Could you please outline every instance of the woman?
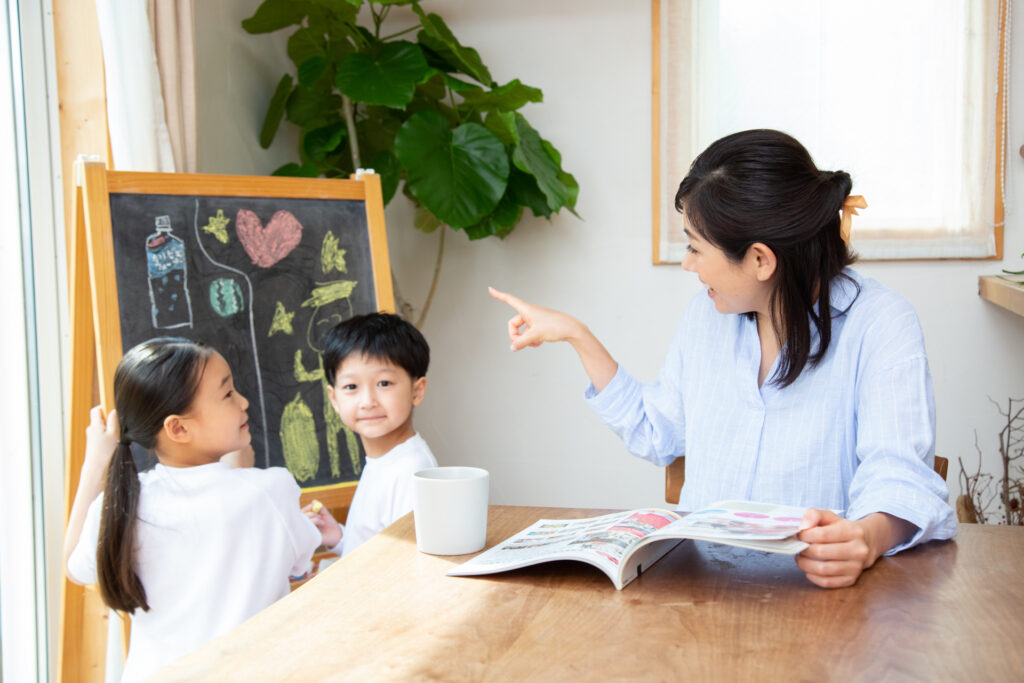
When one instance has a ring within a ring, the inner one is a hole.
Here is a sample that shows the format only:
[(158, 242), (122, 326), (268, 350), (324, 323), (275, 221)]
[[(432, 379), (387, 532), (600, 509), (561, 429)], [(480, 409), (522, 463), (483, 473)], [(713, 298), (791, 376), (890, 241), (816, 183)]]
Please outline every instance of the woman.
[(508, 325), (513, 350), (562, 340), (573, 344), (592, 383), (586, 397), (603, 421), (616, 431), (633, 453), (662, 466), (685, 454), (687, 471), (679, 508), (692, 510), (721, 499), (735, 498), (807, 506), (800, 538), (811, 544), (796, 560), (810, 581), (825, 588), (851, 585), (877, 558), (928, 540), (950, 538), (957, 532), (945, 482), (932, 470), (935, 424), (932, 390), (921, 328), (912, 307), (902, 297), (847, 268), (855, 259), (848, 247), (848, 211), (864, 202), (850, 195), (852, 181), (846, 172), (819, 171), (802, 145), (786, 133), (753, 129), (721, 138), (696, 158), (675, 197), (690, 243), (682, 267), (696, 273), (708, 292), (688, 306), (657, 381), (642, 385), (623, 370), (585, 325), (563, 313), (535, 306), (493, 289), (490, 294), (517, 310)]

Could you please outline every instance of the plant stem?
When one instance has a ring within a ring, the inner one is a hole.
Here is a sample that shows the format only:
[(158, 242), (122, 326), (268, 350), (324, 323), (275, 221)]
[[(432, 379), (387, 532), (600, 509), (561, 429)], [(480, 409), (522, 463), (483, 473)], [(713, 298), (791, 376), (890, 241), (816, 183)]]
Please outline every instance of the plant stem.
[(358, 142), (354, 117), (354, 106), (350, 99), (346, 96), (342, 94), (343, 104), (343, 111), (349, 138), (349, 144), (352, 156), (353, 164), (353, 171), (361, 168)]
[(413, 308), (405, 299), (401, 293), (398, 282), (392, 269), (391, 275), (396, 312), (408, 321), (412, 322)]
[(436, 290), (442, 265), (446, 230), (444, 225), (440, 225), (438, 229), (440, 234), (438, 250), (432, 282), (425, 302), (419, 318), (415, 324), (417, 328), (421, 328), (424, 322)]
[(419, 26), (414, 26), (409, 28), (389, 35), (379, 39), (384, 42), (392, 39), (406, 34), (419, 28)]

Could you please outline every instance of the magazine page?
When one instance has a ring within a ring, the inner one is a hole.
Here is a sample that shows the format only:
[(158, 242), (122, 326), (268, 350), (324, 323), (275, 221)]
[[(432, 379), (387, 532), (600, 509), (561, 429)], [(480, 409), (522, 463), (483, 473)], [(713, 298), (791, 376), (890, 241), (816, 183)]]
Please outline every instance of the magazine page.
[(682, 519), (680, 514), (663, 510), (645, 509), (605, 515), (593, 518), (569, 520), (540, 520), (518, 533), (449, 572), (449, 575), (495, 572), (558, 559), (577, 559), (599, 566), (612, 576), (616, 574), (627, 550), (654, 532)]
[(799, 552), (808, 545), (795, 539), (805, 508), (747, 501), (728, 500), (718, 502), (684, 516), (677, 522), (660, 530), (659, 535), (672, 536), (683, 536), (700, 540), (719, 541), (753, 549), (792, 553)]

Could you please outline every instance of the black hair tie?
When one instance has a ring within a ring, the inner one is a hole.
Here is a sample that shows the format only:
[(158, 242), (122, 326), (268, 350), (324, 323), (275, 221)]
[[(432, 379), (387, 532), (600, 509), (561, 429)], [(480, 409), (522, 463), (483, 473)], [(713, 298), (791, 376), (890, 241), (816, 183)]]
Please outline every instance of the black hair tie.
[(131, 440), (120, 440), (119, 439), (118, 444), (124, 446), (130, 446), (131, 444)]

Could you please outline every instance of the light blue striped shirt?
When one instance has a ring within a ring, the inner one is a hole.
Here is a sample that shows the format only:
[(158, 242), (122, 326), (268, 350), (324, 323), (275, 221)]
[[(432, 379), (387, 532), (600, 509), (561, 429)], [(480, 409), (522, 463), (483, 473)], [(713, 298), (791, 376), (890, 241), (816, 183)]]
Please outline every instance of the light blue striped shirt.
[[(643, 385), (621, 368), (599, 395), (591, 384), (586, 393), (587, 401), (633, 453), (663, 467), (682, 454), (686, 456), (686, 473), (678, 509), (693, 510), (722, 499), (743, 499), (845, 511), (847, 519), (858, 519), (875, 512), (885, 512), (915, 524), (919, 532), (887, 554), (930, 540), (952, 538), (957, 529), (945, 481), (933, 471), (935, 424), (933, 394), (921, 328), (913, 308), (902, 296), (847, 268), (849, 279), (835, 278), (831, 291), (832, 341), (824, 358), (814, 368), (808, 364), (794, 383), (781, 390), (771, 380), (775, 366), (761, 388), (757, 383), (761, 355), (756, 323), (743, 315), (718, 313), (707, 295), (697, 296), (685, 312), (657, 381)], [(812, 349), (819, 339), (812, 324)]]

